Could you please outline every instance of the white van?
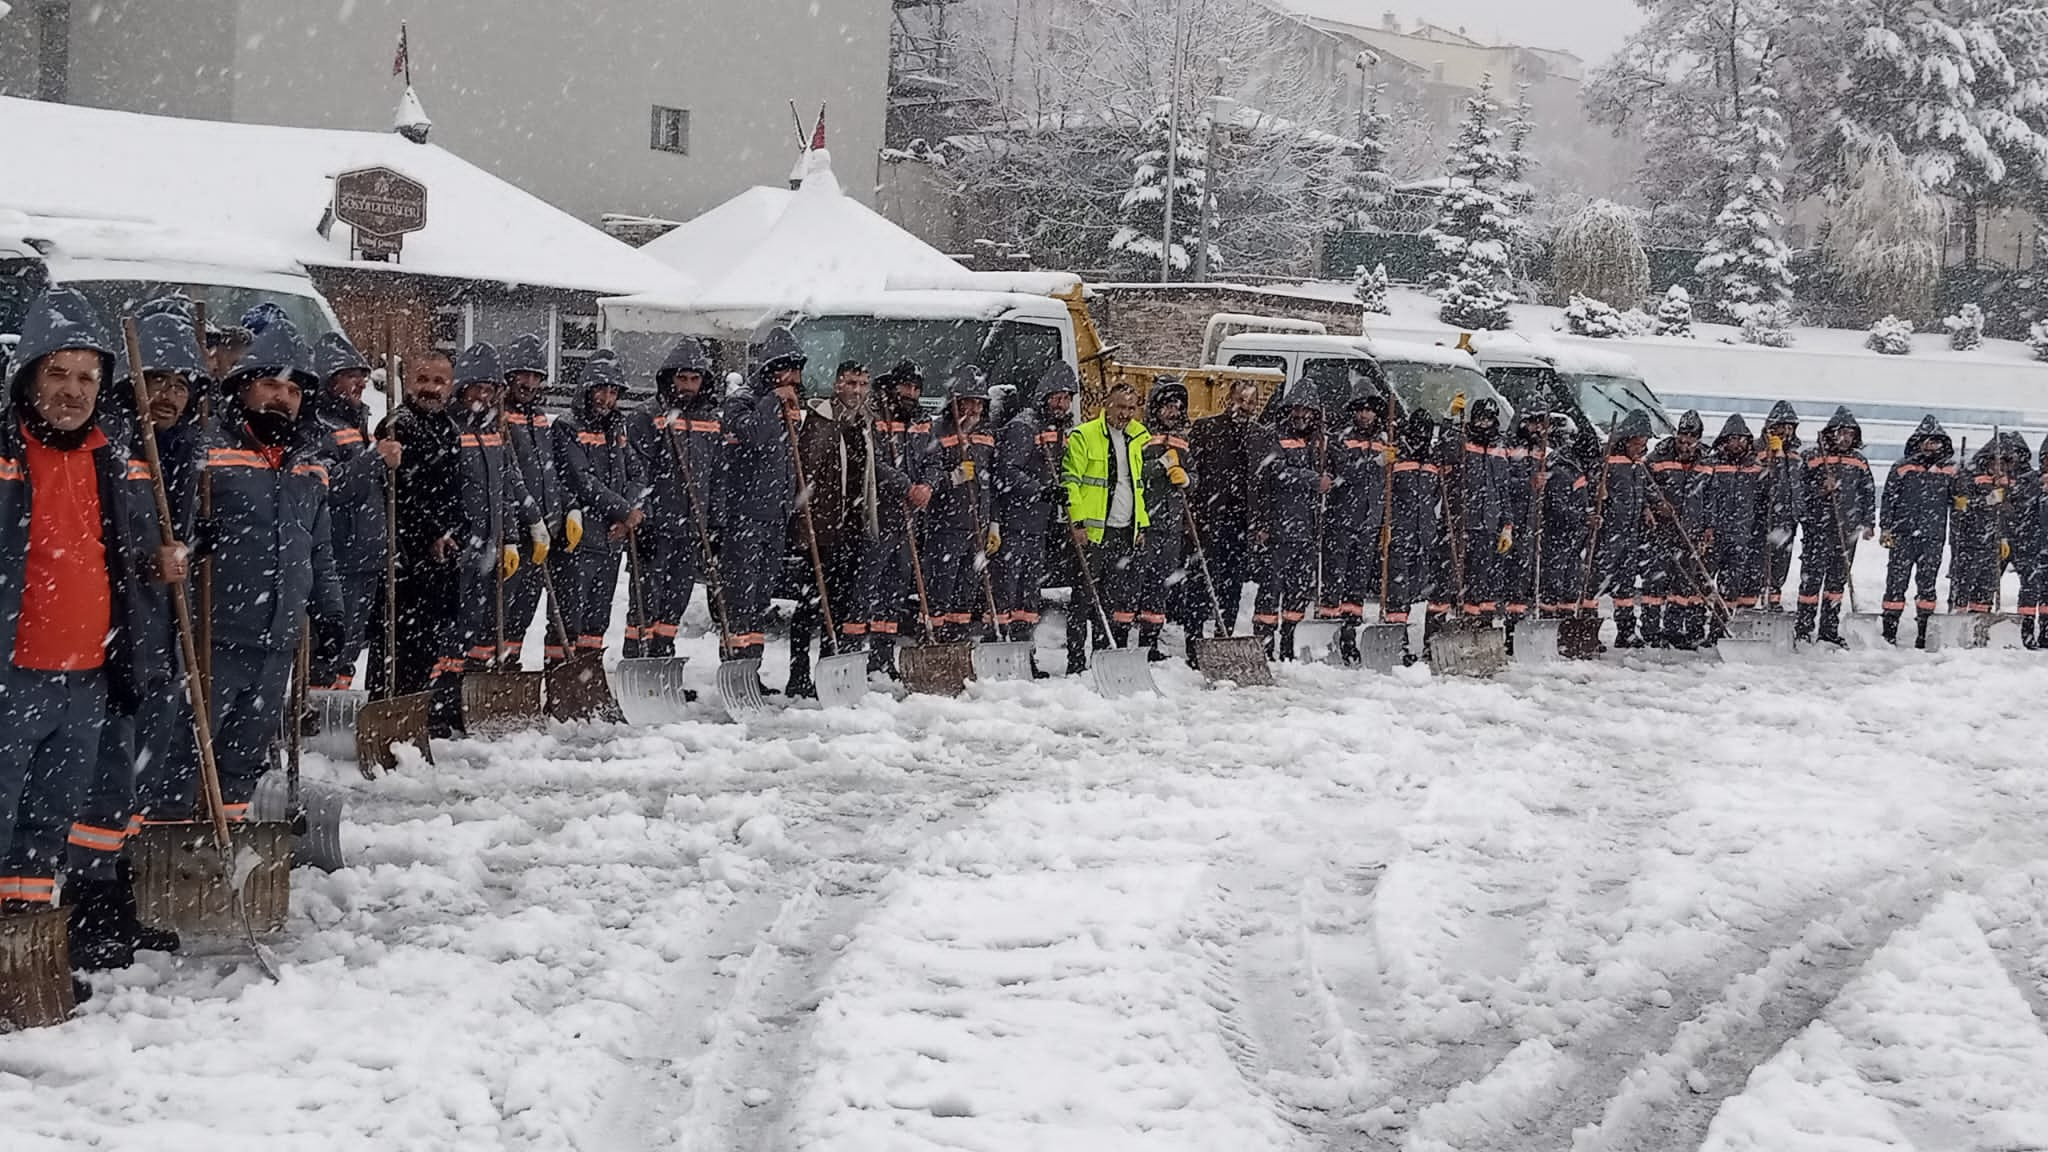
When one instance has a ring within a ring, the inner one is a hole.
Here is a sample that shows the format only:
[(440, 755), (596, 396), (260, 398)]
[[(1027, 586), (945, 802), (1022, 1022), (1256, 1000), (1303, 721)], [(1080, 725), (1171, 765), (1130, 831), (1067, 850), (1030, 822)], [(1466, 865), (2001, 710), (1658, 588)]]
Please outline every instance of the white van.
[(1602, 350), (1551, 344), (1539, 345), (1512, 335), (1484, 340), (1478, 344), (1477, 363), (1497, 389), (1519, 408), (1539, 402), (1552, 412), (1569, 415), (1582, 430), (1601, 433), (1636, 411), (1647, 415), (1654, 439), (1673, 434), (1676, 426), (1637, 365), (1627, 356)]
[(110, 326), (148, 299), (179, 291), (207, 307), (210, 324), (232, 325), (259, 302), (274, 302), (298, 326), (309, 346), (338, 325), (334, 312), (301, 265), (275, 248), (240, 237), (209, 234), (153, 222), (32, 214), (0, 207), (0, 340), (11, 346), (29, 303), (52, 283), (75, 288), (87, 296)]
[(1503, 426), (1511, 422), (1514, 408), (1495, 388), (1470, 354), (1451, 347), (1304, 331), (1258, 331), (1226, 335), (1216, 344), (1215, 362), (1222, 367), (1277, 370), (1285, 374), (1289, 385), (1305, 379), (1313, 383), (1327, 413), (1336, 420), (1346, 411), (1356, 380), (1370, 380), (1383, 394), (1391, 388), (1403, 412), (1421, 410), (1440, 422), (1456, 422), (1452, 403), (1461, 392), (1469, 403), (1490, 398), (1501, 406)]

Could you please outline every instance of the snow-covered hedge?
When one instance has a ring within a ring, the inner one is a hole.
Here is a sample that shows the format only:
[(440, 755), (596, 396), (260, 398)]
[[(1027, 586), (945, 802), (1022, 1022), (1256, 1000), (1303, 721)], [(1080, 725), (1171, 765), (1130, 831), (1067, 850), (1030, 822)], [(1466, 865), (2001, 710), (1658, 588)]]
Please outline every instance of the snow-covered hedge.
[(1901, 356), (1911, 354), (1914, 324), (1908, 320), (1889, 314), (1873, 324), (1865, 344), (1868, 349), (1886, 355)]
[(1943, 324), (1950, 336), (1950, 347), (1957, 351), (1970, 351), (1981, 347), (1984, 337), (1985, 315), (1981, 307), (1973, 302), (1962, 306), (1958, 313), (1945, 319)]
[(1629, 326), (1621, 313), (1607, 303), (1585, 296), (1573, 296), (1564, 314), (1567, 331), (1574, 335), (1602, 339), (1612, 339), (1630, 335)]

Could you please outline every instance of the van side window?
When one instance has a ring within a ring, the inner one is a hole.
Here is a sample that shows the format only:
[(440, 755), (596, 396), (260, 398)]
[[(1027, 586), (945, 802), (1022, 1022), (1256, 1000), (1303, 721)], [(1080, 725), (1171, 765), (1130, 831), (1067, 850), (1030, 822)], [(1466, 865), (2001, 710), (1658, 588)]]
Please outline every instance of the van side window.
[(1259, 369), (1267, 369), (1285, 374), (1287, 369), (1286, 359), (1278, 356), (1253, 354), (1238, 354), (1231, 357), (1228, 366), (1234, 368)]
[(1327, 412), (1344, 412), (1348, 407), (1351, 389), (1352, 361), (1347, 359), (1319, 358), (1305, 361), (1302, 377), (1314, 385), (1319, 401)]

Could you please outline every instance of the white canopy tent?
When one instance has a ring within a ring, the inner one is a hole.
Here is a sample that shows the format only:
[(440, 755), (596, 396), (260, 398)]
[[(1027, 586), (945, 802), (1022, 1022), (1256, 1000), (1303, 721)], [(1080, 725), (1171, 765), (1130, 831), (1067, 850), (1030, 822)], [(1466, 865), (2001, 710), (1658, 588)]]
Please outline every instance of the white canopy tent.
[(769, 318), (883, 306), (892, 292), (947, 292), (1048, 294), (1078, 283), (1074, 276), (1052, 273), (983, 273), (970, 270), (861, 203), (845, 196), (832, 170), (828, 151), (818, 148), (804, 157), (802, 185), (794, 191), (756, 186), (645, 246), (642, 251), (680, 274), (691, 286), (687, 291), (650, 293), (602, 300), (608, 330), (681, 333), (712, 337), (745, 336)]

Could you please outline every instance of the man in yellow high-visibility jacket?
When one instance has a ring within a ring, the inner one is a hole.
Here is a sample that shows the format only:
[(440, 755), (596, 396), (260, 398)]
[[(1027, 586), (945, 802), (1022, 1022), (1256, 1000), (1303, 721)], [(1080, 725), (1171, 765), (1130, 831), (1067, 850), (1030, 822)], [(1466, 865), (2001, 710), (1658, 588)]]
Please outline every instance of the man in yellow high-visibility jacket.
[[(1086, 577), (1074, 591), (1068, 610), (1067, 643), (1069, 675), (1086, 672), (1092, 629), (1094, 647), (1125, 646), (1136, 615), (1137, 552), (1149, 523), (1142, 484), (1143, 452), (1150, 435), (1137, 419), (1141, 399), (1134, 388), (1121, 384), (1108, 395), (1103, 412), (1074, 430), (1068, 437), (1063, 465), (1063, 480), (1067, 491), (1070, 534), (1087, 573), (1092, 574), (1097, 594), (1091, 597)], [(1101, 630), (1104, 616), (1111, 622), (1109, 632)]]

